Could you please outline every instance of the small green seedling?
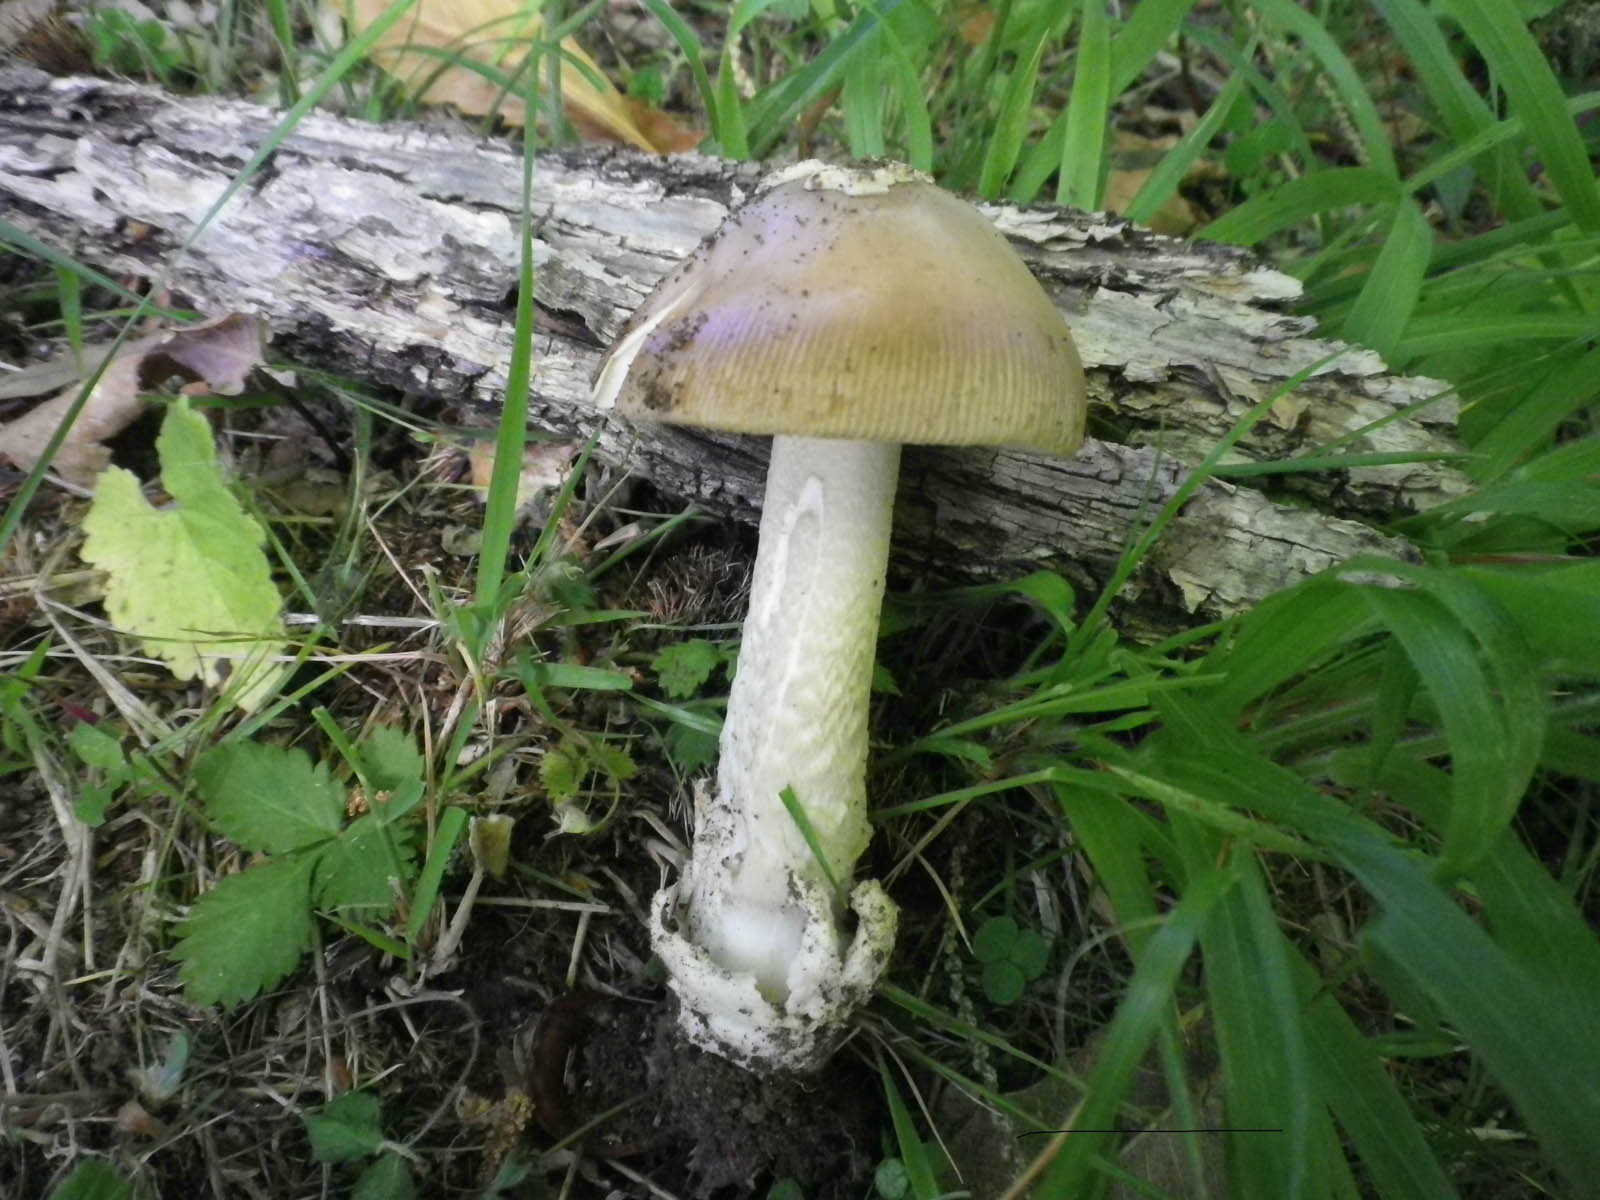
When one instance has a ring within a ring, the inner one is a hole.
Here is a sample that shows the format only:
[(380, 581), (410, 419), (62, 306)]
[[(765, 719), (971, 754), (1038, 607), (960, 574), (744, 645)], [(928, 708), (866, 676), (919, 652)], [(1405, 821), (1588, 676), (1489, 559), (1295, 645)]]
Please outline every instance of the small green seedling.
[(103, 823), (107, 811), (118, 794), (130, 783), (155, 780), (155, 771), (141, 754), (131, 758), (125, 753), (121, 741), (100, 725), (79, 721), (68, 735), (68, 742), (74, 753), (86, 770), (80, 774), (80, 786), (74, 814), (88, 826), (97, 827)]
[(973, 939), (973, 954), (983, 966), (982, 986), (991, 1003), (1004, 1006), (1014, 1004), (1021, 996), (1027, 984), (1041, 976), (1048, 961), (1050, 947), (1046, 939), (1035, 930), (1021, 928), (1009, 915), (989, 918), (979, 927)]
[(545, 750), (540, 765), (540, 780), (557, 816), (559, 833), (590, 833), (604, 824), (604, 818), (596, 821), (578, 799), (583, 786), (592, 775), (599, 774), (615, 789), (635, 776), (638, 766), (624, 749), (600, 738), (568, 734)]
[(238, 1003), (279, 982), (294, 968), (311, 942), (314, 910), (402, 957), (407, 948), (362, 924), (391, 917), (396, 905), (396, 883), (404, 887), (416, 876), (417, 824), (406, 819), (423, 798), (423, 761), (409, 737), (395, 729), (377, 729), (352, 752), (363, 787), (353, 792), (335, 780), (326, 763), (314, 763), (305, 752), (256, 743), (226, 743), (207, 752), (197, 763), (196, 778), (202, 805), (217, 830), (246, 850), (265, 857), (238, 874), (227, 876), (195, 902), (181, 928), (181, 939), (175, 951), (190, 999), (198, 1003)]
[(717, 668), (728, 660), (728, 656), (713, 643), (705, 639), (695, 638), (667, 646), (656, 655), (650, 664), (662, 693), (671, 699), (687, 699), (698, 693), (707, 683)]
[(412, 1200), (418, 1192), (409, 1167), (398, 1147), (384, 1138), (381, 1123), (381, 1106), (377, 1098), (365, 1092), (351, 1091), (320, 1107), (301, 1113), (316, 1161), (327, 1164), (343, 1164), (374, 1156), (357, 1181), (351, 1194), (354, 1200)]

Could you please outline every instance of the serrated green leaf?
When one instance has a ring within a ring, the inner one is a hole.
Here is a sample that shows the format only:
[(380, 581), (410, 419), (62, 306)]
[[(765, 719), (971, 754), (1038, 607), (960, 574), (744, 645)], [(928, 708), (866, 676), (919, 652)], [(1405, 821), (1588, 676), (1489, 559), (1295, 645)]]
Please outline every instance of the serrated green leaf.
[(283, 671), (265, 660), (285, 651), (280, 598), (264, 551), (264, 530), (247, 515), (222, 480), (208, 422), (179, 397), (169, 409), (156, 443), (163, 484), (174, 504), (160, 511), (144, 499), (137, 477), (118, 467), (102, 473), (83, 525), (86, 538), (80, 554), (85, 562), (106, 572), (105, 609), (116, 626), (139, 637), (145, 652), (163, 658), (180, 681), (198, 677), (214, 688), (227, 684), (229, 698), (240, 707), (252, 711), (275, 690)]
[(687, 773), (695, 774), (716, 761), (718, 750), (718, 739), (717, 735), (692, 726), (673, 724), (665, 734), (666, 751), (673, 763)]
[(685, 699), (691, 697), (705, 685), (721, 660), (721, 653), (712, 642), (696, 638), (668, 646), (655, 656), (651, 665), (663, 694), (675, 699)]
[(416, 1185), (409, 1166), (398, 1154), (388, 1150), (367, 1167), (358, 1180), (352, 1193), (352, 1200), (414, 1200), (417, 1194)]
[(314, 763), (304, 751), (253, 742), (224, 743), (205, 753), (196, 764), (196, 777), (208, 817), (224, 836), (253, 852), (282, 853), (309, 846), (337, 835), (344, 820), (345, 792), (332, 777), (325, 763)]
[(395, 792), (407, 784), (423, 780), (425, 764), (413, 738), (402, 730), (389, 726), (380, 726), (371, 730), (362, 740), (357, 751), (368, 782), (376, 789)]
[(320, 1107), (307, 1110), (301, 1114), (316, 1161), (329, 1164), (349, 1161), (374, 1153), (383, 1141), (380, 1103), (376, 1097), (362, 1091), (351, 1091)]
[(624, 782), (635, 777), (638, 769), (635, 762), (625, 749), (610, 743), (596, 740), (589, 747), (593, 766), (616, 782)]
[(317, 853), (313, 892), (317, 908), (339, 912), (342, 916), (376, 918), (392, 913), (397, 889), (391, 882), (398, 874), (403, 885), (415, 874), (415, 829), (410, 826), (387, 825), (377, 816), (370, 813), (359, 818)]
[(179, 974), (191, 1001), (200, 1004), (241, 1002), (278, 983), (294, 969), (311, 939), (310, 886), (312, 859), (301, 856), (272, 860), (220, 881), (211, 891), (197, 899), (180, 928), (181, 939), (173, 952), (181, 963)]
[(1019, 936), (1019, 929), (1015, 920), (1008, 916), (990, 917), (980, 925), (973, 936), (973, 954), (980, 963), (998, 962), (1010, 956)]
[(541, 783), (549, 799), (558, 804), (575, 798), (580, 783), (588, 768), (587, 757), (577, 745), (564, 741), (550, 746), (541, 758), (540, 767)]

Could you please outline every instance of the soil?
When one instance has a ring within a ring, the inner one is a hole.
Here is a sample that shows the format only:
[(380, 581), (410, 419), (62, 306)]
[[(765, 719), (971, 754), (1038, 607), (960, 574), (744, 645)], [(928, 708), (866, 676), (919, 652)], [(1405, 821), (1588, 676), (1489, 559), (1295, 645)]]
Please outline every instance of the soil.
[(816, 1078), (760, 1077), (686, 1043), (676, 1027), (675, 1001), (647, 1007), (588, 997), (594, 1004), (582, 1047), (574, 1047), (567, 1076), (570, 1117), (582, 1121), (634, 1100), (634, 1105), (596, 1127), (584, 1149), (603, 1156), (629, 1157), (643, 1174), (686, 1175), (683, 1186), (691, 1195), (710, 1198), (762, 1194), (773, 1179), (791, 1178), (801, 1185), (806, 1196), (826, 1200), (859, 1195), (871, 1167), (869, 1156), (877, 1124), (863, 1099), (874, 1087), (861, 1067), (843, 1055)]

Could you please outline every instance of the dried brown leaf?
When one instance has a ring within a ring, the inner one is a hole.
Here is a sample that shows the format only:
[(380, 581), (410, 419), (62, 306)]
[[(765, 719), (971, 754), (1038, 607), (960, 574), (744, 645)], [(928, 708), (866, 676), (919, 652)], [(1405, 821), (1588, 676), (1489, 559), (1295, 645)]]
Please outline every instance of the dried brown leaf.
[[(103, 371), (51, 464), (64, 479), (87, 486), (109, 463), (109, 451), (104, 443), (136, 420), (142, 410), (141, 393), (177, 373), (201, 384), (215, 394), (235, 394), (241, 390), (250, 370), (261, 362), (265, 328), (254, 316), (230, 315), (213, 321), (160, 332), (126, 344)], [(4, 395), (11, 398), (39, 395), (61, 389), (57, 395), (0, 428), (0, 455), (22, 470), (32, 470), (75, 402), (82, 385), (102, 356), (87, 351), (83, 368), (64, 362), (42, 363), (4, 377)]]
[[(470, 115), (497, 114), (512, 125), (525, 125), (527, 116), (521, 96), (502, 87), (497, 78), (516, 78), (529, 50), (539, 44), (543, 20), (536, 4), (527, 0), (419, 0), (410, 14), (385, 33), (371, 54), (372, 60), (425, 103), (450, 104)], [(619, 93), (573, 37), (561, 41), (560, 89), (565, 115), (584, 139), (621, 142), (645, 151), (670, 152), (697, 145), (701, 135), (668, 115), (649, 108)], [(352, 35), (368, 27), (388, 8), (387, 0), (346, 0), (345, 16)], [(492, 69), (493, 79), (474, 68), (474, 64)]]

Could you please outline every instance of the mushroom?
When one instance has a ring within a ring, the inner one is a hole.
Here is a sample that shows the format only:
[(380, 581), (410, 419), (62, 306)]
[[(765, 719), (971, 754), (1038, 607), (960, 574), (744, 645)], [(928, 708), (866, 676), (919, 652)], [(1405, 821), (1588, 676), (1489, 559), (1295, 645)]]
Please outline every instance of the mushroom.
[(809, 1069), (831, 1053), (852, 1010), (868, 997), (892, 950), (898, 912), (878, 882), (865, 880), (844, 895), (869, 837), (865, 784), (867, 719), (900, 450), (903, 442), (1019, 446), (1070, 455), (1082, 440), (1085, 383), (1075, 346), (1060, 314), (1007, 242), (980, 213), (909, 168), (890, 164), (854, 171), (810, 162), (778, 172), (653, 291), (622, 331), (594, 378), (594, 403), (630, 418), (774, 435), (749, 606), (723, 728), (715, 789), (697, 788), (693, 850), (676, 888), (662, 889), (651, 906), (652, 940), (681, 1002), (681, 1025), (693, 1041), (744, 1064), (769, 1069)]

